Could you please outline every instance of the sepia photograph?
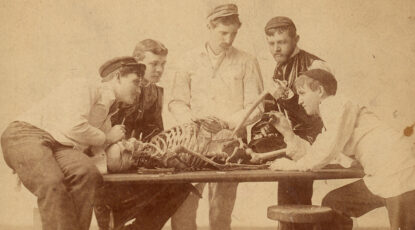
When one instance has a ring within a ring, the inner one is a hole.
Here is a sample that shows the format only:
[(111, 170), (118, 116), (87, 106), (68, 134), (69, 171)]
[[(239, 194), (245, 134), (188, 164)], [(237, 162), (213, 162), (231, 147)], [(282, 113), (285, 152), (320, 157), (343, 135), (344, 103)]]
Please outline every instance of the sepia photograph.
[(0, 160), (0, 230), (312, 230), (415, 230), (415, 1), (409, 0), (161, 0), (94, 0), (80, 1), (24, 0), (14, 1), (0, 0), (0, 106), (1, 155)]

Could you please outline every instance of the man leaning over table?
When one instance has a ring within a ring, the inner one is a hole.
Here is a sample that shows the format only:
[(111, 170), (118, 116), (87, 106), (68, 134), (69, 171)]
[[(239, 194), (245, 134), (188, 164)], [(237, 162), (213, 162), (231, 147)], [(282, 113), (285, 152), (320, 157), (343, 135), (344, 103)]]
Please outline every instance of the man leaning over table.
[(299, 97), (299, 102), (308, 114), (321, 117), (324, 124), (325, 130), (317, 137), (315, 142), (311, 144), (295, 135), (286, 118), (280, 113), (275, 114), (276, 118), (273, 123), (276, 129), (283, 134), (287, 145), (287, 154), (294, 160), (282, 159), (274, 161), (270, 167), (274, 170), (300, 170), (305, 171), (319, 169), (323, 167), (333, 160), (340, 160), (346, 156), (352, 157), (361, 164), (366, 175), (363, 179), (344, 186), (330, 192), (323, 198), (322, 205), (330, 207), (336, 212), (332, 221), (323, 228), (326, 229), (352, 229), (353, 225), (352, 217), (359, 217), (374, 209), (385, 206), (388, 212), (391, 229), (396, 230), (404, 230), (415, 229), (415, 153), (411, 143), (401, 134), (393, 130), (382, 122), (364, 106), (336, 94), (337, 88), (337, 81), (331, 73), (320, 69), (315, 69), (301, 73), (295, 84)]
[(125, 129), (122, 125), (111, 127), (110, 118), (115, 111), (113, 105), (118, 101), (128, 103), (133, 103), (137, 92), (137, 87), (140, 83), (145, 70), (145, 66), (136, 62), (132, 57), (113, 58), (101, 67), (101, 72), (117, 72), (100, 79), (69, 79), (60, 86), (54, 89), (47, 97), (9, 125), (1, 137), (1, 144), (5, 161), (9, 167), (15, 171), (25, 187), (36, 196), (42, 223), (43, 230), (88, 230), (90, 226), (95, 190), (103, 180), (100, 173), (89, 157), (82, 152), (89, 147), (104, 147), (118, 141), (124, 137)]
[(136, 101), (133, 105), (121, 104), (119, 112), (113, 116), (111, 120), (113, 124), (120, 124), (124, 121), (126, 128), (126, 137), (134, 137), (146, 141), (147, 141), (164, 129), (163, 125), (162, 112), (164, 89), (157, 85), (162, 77), (164, 72), (164, 67), (167, 62), (168, 50), (162, 42), (152, 39), (144, 39), (137, 43), (132, 55), (136, 60), (138, 62), (146, 65), (146, 71), (143, 78), (143, 84), (141, 88), (141, 92), (137, 97)]
[[(96, 202), (94, 209), (95, 214), (98, 224), (100, 230), (104, 230), (109, 229), (111, 212), (113, 222), (115, 229), (124, 229), (157, 230), (162, 228), (167, 220), (168, 220), (187, 197), (191, 185), (182, 183), (178, 184), (153, 184), (149, 185), (137, 184), (130, 182), (126, 182), (121, 184), (106, 184), (97, 191)], [(111, 120), (113, 124), (125, 124), (126, 134), (127, 138), (134, 137), (138, 139), (141, 136), (143, 141), (147, 141), (153, 136), (163, 131), (163, 123), (161, 114), (163, 102), (163, 88), (156, 85), (162, 76), (164, 71), (168, 50), (161, 42), (151, 39), (145, 39), (137, 43), (132, 56), (140, 63), (145, 64), (146, 68), (143, 81), (138, 90), (140, 92), (137, 96), (135, 101), (132, 105), (126, 104), (119, 105), (119, 111), (113, 116)], [(111, 152), (119, 146), (111, 146), (107, 151), (107, 162), (110, 173), (126, 172), (134, 168), (128, 156), (125, 161), (122, 154), (118, 155)], [(124, 224), (130, 220), (135, 220), (130, 224)]]
[[(187, 53), (183, 59), (174, 79), (172, 93), (172, 98), (169, 104), (169, 109), (179, 123), (187, 123), (196, 120), (200, 120), (202, 124), (202, 134), (208, 140), (218, 135), (226, 129), (231, 130), (241, 121), (246, 111), (263, 90), (262, 78), (258, 66), (257, 60), (250, 55), (232, 46), (234, 40), (241, 25), (238, 15), (238, 7), (233, 4), (224, 4), (213, 7), (207, 14), (207, 27), (209, 31), (209, 38), (203, 45)], [(225, 230), (230, 229), (232, 213), (237, 191), (237, 183), (209, 183), (209, 202), (210, 206), (209, 215), (210, 226), (212, 230)], [(196, 212), (199, 198), (191, 194), (172, 218), (172, 229), (196, 229)], [(247, 124), (260, 115), (260, 109), (256, 109), (248, 121)], [(205, 184), (196, 185), (200, 190), (204, 189)], [(241, 132), (239, 137), (244, 137), (245, 132)]]

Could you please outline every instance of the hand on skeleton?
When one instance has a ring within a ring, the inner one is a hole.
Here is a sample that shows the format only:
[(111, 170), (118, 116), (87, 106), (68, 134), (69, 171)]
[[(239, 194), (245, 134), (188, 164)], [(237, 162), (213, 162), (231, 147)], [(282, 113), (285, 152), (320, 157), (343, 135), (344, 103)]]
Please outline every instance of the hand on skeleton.
[(288, 119), (283, 113), (275, 111), (273, 111), (269, 113), (271, 115), (270, 124), (274, 126), (284, 137), (286, 137), (290, 135), (293, 135), (293, 129), (292, 129), (290, 121)]
[(260, 153), (256, 153), (252, 152), (253, 153), (250, 153), (251, 158), (250, 162), (255, 164), (259, 164), (263, 162), (263, 160)]
[(106, 142), (107, 144), (111, 144), (115, 143), (119, 141), (125, 137), (126, 130), (124, 125), (116, 125), (112, 127), (106, 135)]
[(196, 119), (201, 123), (201, 127), (207, 131), (211, 133), (215, 134), (224, 129), (226, 129), (228, 128), (228, 124), (224, 121), (214, 116), (208, 116), (200, 119)]

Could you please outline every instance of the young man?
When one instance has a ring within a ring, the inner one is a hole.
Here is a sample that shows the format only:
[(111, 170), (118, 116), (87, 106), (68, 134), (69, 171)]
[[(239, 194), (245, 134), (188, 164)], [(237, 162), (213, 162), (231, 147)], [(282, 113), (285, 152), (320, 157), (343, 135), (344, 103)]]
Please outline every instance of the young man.
[(96, 187), (101, 183), (102, 178), (97, 168), (83, 151), (90, 146), (97, 147), (104, 147), (118, 141), (124, 137), (125, 129), (120, 125), (111, 127), (110, 118), (114, 112), (113, 104), (118, 101), (126, 103), (133, 103), (140, 83), (145, 70), (145, 66), (136, 62), (132, 57), (114, 58), (106, 63), (99, 69), (103, 78), (99, 81), (88, 82), (84, 80), (79, 80), (70, 79), (61, 86), (52, 91), (51, 94), (21, 117), (9, 125), (2, 135), (1, 142), (4, 158), (8, 166), (16, 172), (25, 187), (37, 197), (43, 230), (88, 230), (91, 222), (93, 201)]
[(299, 102), (308, 114), (322, 117), (325, 129), (312, 145), (294, 134), (286, 118), (280, 113), (276, 114), (277, 119), (273, 123), (276, 129), (283, 134), (288, 146), (287, 153), (294, 161), (286, 159), (280, 159), (273, 162), (271, 166), (272, 170), (301, 170), (305, 171), (319, 169), (323, 167), (333, 160), (340, 160), (346, 156), (355, 158), (363, 167), (366, 175), (363, 180), (359, 180), (330, 192), (323, 200), (323, 206), (328, 206), (337, 212), (331, 224), (324, 227), (328, 229), (352, 229), (353, 222), (350, 217), (358, 217), (378, 207), (386, 206), (392, 230), (415, 229), (415, 153), (410, 142), (400, 134), (379, 121), (377, 117), (365, 107), (335, 95), (337, 87), (337, 83), (333, 75), (326, 71), (319, 69), (314, 69), (305, 72), (296, 80), (295, 86), (299, 95)]
[(146, 72), (144, 76), (143, 87), (141, 87), (141, 92), (133, 105), (121, 105), (120, 110), (112, 119), (113, 124), (120, 124), (124, 121), (126, 128), (126, 133), (127, 137), (131, 137), (131, 133), (136, 139), (142, 138), (142, 140), (146, 141), (163, 130), (162, 110), (163, 100), (163, 88), (156, 85), (160, 80), (163, 74), (167, 56), (168, 50), (161, 42), (151, 39), (146, 39), (141, 41), (137, 44), (133, 53), (133, 57), (140, 63), (146, 65)]
[[(312, 143), (317, 135), (321, 130), (323, 126), (321, 120), (317, 117), (308, 116), (303, 109), (298, 103), (298, 95), (294, 89), (294, 81), (298, 77), (299, 73), (319, 66), (326, 66), (326, 63), (316, 56), (298, 48), (297, 44), (299, 40), (295, 25), (291, 19), (286, 17), (277, 16), (269, 20), (265, 26), (265, 33), (270, 52), (276, 63), (275, 71), (273, 76), (264, 79), (266, 91), (275, 92), (272, 96), (268, 94), (265, 99), (265, 112), (274, 111), (285, 111), (295, 129), (295, 133), (304, 139)], [(267, 115), (264, 115), (262, 119), (252, 128), (252, 140), (249, 145), (255, 152), (266, 152), (284, 148), (286, 144), (283, 141), (283, 137), (269, 124)], [(313, 189), (313, 180), (282, 180), (278, 182), (278, 204), (311, 204), (311, 200)], [(280, 97), (284, 87), (288, 87), (291, 92), (285, 97)], [(294, 229), (287, 224), (281, 225), (279, 229)], [(296, 229), (304, 229), (311, 228), (306, 223)]]
[[(95, 213), (100, 230), (105, 230), (109, 228), (110, 220), (110, 213), (112, 210), (114, 225), (115, 229), (124, 229), (157, 230), (162, 228), (166, 222), (183, 202), (189, 193), (190, 184), (150, 185), (141, 185), (126, 183), (114, 185), (108, 184), (97, 191), (95, 209)], [(112, 117), (111, 121), (115, 124), (121, 124), (124, 122), (127, 137), (142, 138), (143, 141), (147, 141), (153, 136), (163, 130), (163, 123), (161, 114), (163, 101), (163, 89), (155, 84), (159, 81), (164, 71), (168, 49), (161, 43), (151, 39), (145, 39), (138, 43), (133, 53), (135, 60), (147, 67), (144, 76), (143, 81), (138, 90), (141, 93), (136, 96), (134, 104), (121, 104), (118, 112)], [(132, 224), (124, 226), (125, 222), (134, 219)]]
[[(263, 87), (262, 80), (256, 59), (232, 46), (234, 40), (241, 25), (238, 15), (238, 7), (233, 4), (217, 5), (209, 11), (207, 18), (208, 22), (209, 40), (202, 46), (189, 52), (182, 60), (182, 64), (175, 76), (172, 92), (172, 99), (169, 104), (169, 109), (179, 123), (187, 123), (193, 120), (202, 120), (203, 134), (207, 140), (214, 138), (219, 131), (226, 129), (233, 129), (242, 119), (247, 110), (261, 92)], [(211, 230), (225, 230), (230, 229), (231, 221), (231, 215), (236, 197), (237, 183), (209, 183), (209, 198), (210, 210), (209, 214)], [(196, 229), (196, 211), (198, 204), (198, 197), (191, 194), (182, 206), (172, 218), (172, 229)], [(256, 109), (247, 124), (260, 114), (260, 110)], [(202, 191), (205, 184), (196, 185)]]

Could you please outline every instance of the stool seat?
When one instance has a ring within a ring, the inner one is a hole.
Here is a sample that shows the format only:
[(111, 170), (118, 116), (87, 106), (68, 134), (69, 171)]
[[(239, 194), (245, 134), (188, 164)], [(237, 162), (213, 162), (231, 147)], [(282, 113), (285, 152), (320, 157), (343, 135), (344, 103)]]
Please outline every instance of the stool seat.
[(328, 207), (324, 207), (312, 205), (276, 205), (268, 207), (267, 215), (269, 219), (276, 220), (283, 222), (292, 223), (314, 223), (329, 222), (333, 216), (332, 209)]

